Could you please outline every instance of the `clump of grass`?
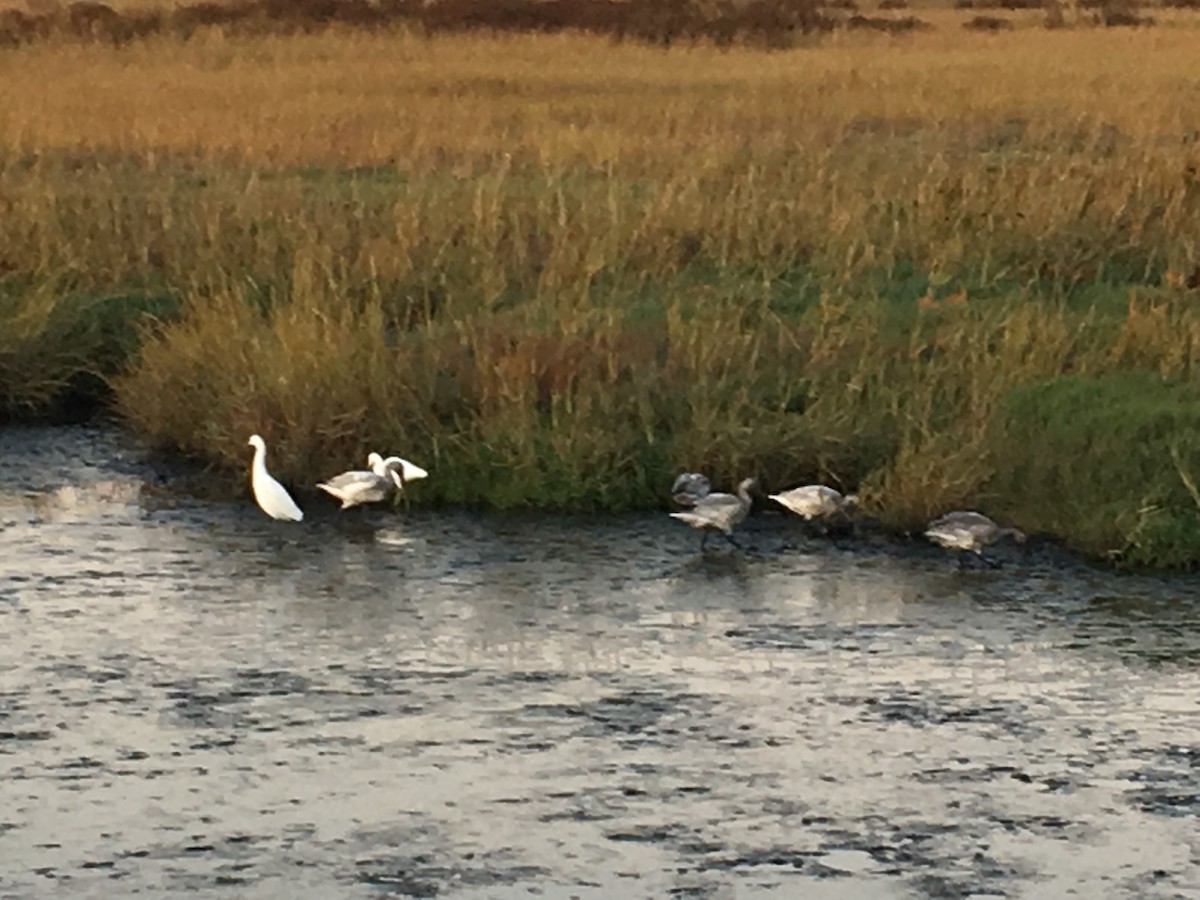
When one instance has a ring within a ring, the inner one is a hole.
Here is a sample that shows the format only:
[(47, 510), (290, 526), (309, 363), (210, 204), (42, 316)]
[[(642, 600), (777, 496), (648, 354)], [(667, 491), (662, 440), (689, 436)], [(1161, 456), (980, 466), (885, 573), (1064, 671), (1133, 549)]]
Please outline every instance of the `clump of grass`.
[(885, 298), (823, 296), (779, 317), (780, 288), (745, 297), (734, 285), (692, 284), (683, 276), (645, 291), (627, 285), (578, 305), (546, 297), (500, 313), (479, 311), (398, 331), (379, 300), (348, 307), (336, 287), (277, 297), (266, 310), (250, 296), (194, 297), (179, 320), (148, 337), (136, 366), (116, 383), (122, 410), (133, 423), (165, 445), (239, 465), (246, 433), (259, 431), (276, 438), (278, 471), (302, 483), (374, 447), (395, 447), (438, 468), (421, 493), (424, 500), (499, 506), (622, 508), (653, 503), (678, 468), (703, 468), (724, 484), (753, 472), (773, 486), (818, 479), (861, 488), (874, 512), (890, 525), (911, 530), (945, 509), (982, 505), (1027, 529), (1069, 536), (1074, 546), (1095, 555), (1116, 554), (1128, 565), (1188, 566), (1200, 555), (1189, 539), (1197, 513), (1188, 484), (1198, 458), (1186, 436), (1200, 407), (1184, 377), (1191, 370), (1200, 324), (1186, 317), (1184, 302), (1131, 303), (1123, 316), (1074, 313), (1067, 304), (1031, 304), (1019, 293), (972, 301), (964, 292), (919, 297), (914, 318), (896, 317)]
[(1041, 10), (1045, 5), (1045, 0), (955, 0), (954, 5), (955, 9), (1003, 9), (1012, 11), (1023, 10)]
[(934, 27), (927, 22), (914, 16), (906, 16), (897, 18), (879, 17), (870, 17), (855, 14), (846, 19), (846, 26), (851, 29), (882, 31), (891, 34), (902, 34), (915, 31), (928, 30)]
[(974, 16), (963, 23), (963, 27), (968, 30), (994, 32), (1015, 30), (1014, 23), (1010, 20), (1002, 17), (988, 16)]
[(1020, 386), (1011, 391), (997, 420), (996, 475), (992, 485), (1008, 511), (1053, 533), (1067, 536), (1072, 544), (1092, 553), (1108, 553), (1133, 566), (1194, 567), (1200, 560), (1200, 499), (1194, 482), (1200, 467), (1200, 394), (1195, 383), (1146, 372), (1121, 372), (1096, 377), (1070, 376)]
[(155, 443), (230, 465), (244, 460), (243, 446), (250, 433), (259, 432), (274, 444), (273, 464), (282, 474), (311, 481), (318, 464), (353, 446), (355, 459), (370, 434), (357, 434), (373, 404), (381, 406), (383, 383), (377, 368), (383, 340), (370, 341), (350, 328), (367, 324), (350, 314), (328, 315), (324, 309), (306, 309), (296, 304), (279, 305), (265, 311), (238, 295), (192, 296), (183, 304), (177, 321), (146, 323), (135, 374), (115, 379), (119, 412)]
[[(1101, 373), (1126, 364), (1142, 332), (1130, 319), (1073, 314), (1066, 305), (1031, 305), (1019, 293), (973, 301), (963, 292), (918, 298), (914, 316), (896, 316), (885, 298), (822, 296), (781, 317), (774, 309), (789, 291), (777, 287), (746, 295), (738, 282), (696, 284), (683, 275), (647, 289), (619, 283), (576, 302), (545, 296), (499, 313), (482, 308), (400, 329), (380, 298), (348, 306), (337, 283), (301, 282), (265, 308), (251, 296), (194, 297), (178, 321), (148, 336), (136, 367), (116, 383), (121, 410), (143, 431), (171, 448), (240, 462), (245, 435), (255, 430), (278, 438), (277, 469), (303, 482), (376, 446), (397, 447), (429, 462), (442, 473), (422, 488), (425, 499), (471, 504), (622, 508), (657, 502), (659, 489), (679, 467), (703, 468), (724, 484), (752, 472), (775, 486), (819, 477), (849, 487), (860, 484), (876, 513), (895, 527), (913, 528), (942, 510), (1015, 495), (1004, 479), (1047, 448), (995, 437), (1015, 388), (1058, 378), (1065, 369)], [(1016, 512), (1026, 528), (1060, 525), (1052, 511), (1021, 507)], [(1111, 532), (1080, 532), (1080, 545), (1097, 553), (1111, 548)], [(1182, 366), (1181, 356), (1159, 342), (1164, 364)]]
[(1100, 9), (1097, 19), (1098, 24), (1108, 27), (1151, 27), (1157, 24), (1156, 18), (1140, 14), (1136, 5), (1128, 3), (1105, 3)]
[(152, 307), (161, 312), (170, 299), (131, 295), (106, 296), (74, 290), (61, 280), (52, 278), (40, 283), (15, 278), (0, 282), (0, 414), (0, 419), (36, 419), (40, 417), (86, 418), (95, 413), (108, 391), (106, 378), (126, 363), (136, 348), (136, 320), (141, 313)]
[(80, 373), (86, 371), (90, 362), (90, 345), (66, 341), (67, 334), (73, 327), (72, 317), (64, 312), (51, 292), (44, 290), (19, 291), (6, 284), (6, 290), (0, 290), (0, 320), (5, 323), (0, 332), (0, 417), (27, 417), (44, 413)]
[(568, 310), (548, 299), (503, 314), (479, 313), (396, 333), (378, 298), (356, 308), (310, 284), (307, 293), (290, 295), (264, 310), (245, 296), (192, 297), (178, 321), (148, 333), (135, 368), (115, 382), (120, 409), (127, 419), (158, 443), (232, 464), (244, 457), (241, 446), (252, 431), (281, 438), (273, 466), (286, 477), (303, 481), (372, 447), (396, 447), (439, 468), (426, 496), (451, 502), (584, 508), (638, 506), (656, 500), (654, 488), (683, 457), (721, 475), (780, 460), (789, 441), (783, 431), (769, 437), (763, 425), (782, 411), (760, 408), (746, 391), (747, 377), (761, 380), (792, 352), (782, 334), (769, 341), (761, 331), (731, 332), (746, 310), (727, 295), (715, 308), (686, 298), (645, 300), (630, 309), (612, 303), (590, 310)]

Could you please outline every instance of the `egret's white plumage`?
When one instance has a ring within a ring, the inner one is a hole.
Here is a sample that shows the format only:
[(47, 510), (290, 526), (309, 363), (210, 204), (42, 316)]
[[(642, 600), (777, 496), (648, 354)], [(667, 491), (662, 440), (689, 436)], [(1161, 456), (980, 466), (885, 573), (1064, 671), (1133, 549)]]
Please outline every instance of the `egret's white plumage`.
[(844, 495), (834, 489), (824, 485), (807, 485), (769, 496), (785, 508), (807, 520), (829, 518), (844, 512), (850, 507), (858, 503), (857, 495)]
[(736, 544), (732, 537), (733, 529), (746, 518), (750, 510), (752, 502), (749, 491), (755, 484), (755, 479), (747, 478), (739, 484), (736, 495), (724, 493), (710, 493), (698, 499), (690, 511), (670, 513), (672, 517), (681, 520), (703, 532), (701, 546), (703, 550), (711, 531), (719, 531), (732, 543)]
[(250, 437), (248, 444), (256, 448), (251, 469), (251, 486), (257, 504), (269, 516), (278, 520), (301, 521), (304, 515), (287, 491), (267, 470), (265, 462), (265, 443), (262, 437), (256, 434)]
[(682, 472), (676, 478), (671, 489), (673, 501), (679, 506), (689, 509), (695, 507), (697, 501), (711, 493), (711, 485), (709, 480), (705, 475), (695, 472)]
[(932, 541), (948, 549), (967, 551), (980, 555), (985, 547), (1007, 536), (1011, 536), (1019, 543), (1023, 543), (1026, 538), (1025, 534), (1016, 528), (1002, 527), (985, 515), (972, 511), (954, 511), (930, 522), (923, 534)]

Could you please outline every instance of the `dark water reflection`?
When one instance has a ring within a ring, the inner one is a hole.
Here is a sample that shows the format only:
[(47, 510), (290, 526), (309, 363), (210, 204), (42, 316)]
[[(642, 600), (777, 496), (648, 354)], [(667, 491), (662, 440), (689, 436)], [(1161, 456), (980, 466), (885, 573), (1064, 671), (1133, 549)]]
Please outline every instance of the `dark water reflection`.
[(939, 553), (805, 541), (786, 519), (762, 517), (751, 524), (757, 554), (695, 556), (695, 535), (662, 516), (580, 519), (417, 513), (321, 514), (299, 526), (269, 522), (250, 504), (178, 502), (134, 452), (108, 432), (9, 429), (0, 435), (0, 896), (425, 897), (1065, 897), (1200, 896), (1200, 591), (1190, 579), (1120, 578), (1084, 568), (1021, 563), (996, 571), (958, 571)]

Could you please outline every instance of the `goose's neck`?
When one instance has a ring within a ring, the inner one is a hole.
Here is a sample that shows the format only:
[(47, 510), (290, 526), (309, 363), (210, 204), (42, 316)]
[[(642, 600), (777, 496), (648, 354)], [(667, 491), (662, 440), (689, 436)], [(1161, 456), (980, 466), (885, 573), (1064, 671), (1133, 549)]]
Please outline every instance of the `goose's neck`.
[(262, 472), (266, 472), (265, 459), (265, 447), (261, 446), (256, 446), (252, 466), (255, 471)]

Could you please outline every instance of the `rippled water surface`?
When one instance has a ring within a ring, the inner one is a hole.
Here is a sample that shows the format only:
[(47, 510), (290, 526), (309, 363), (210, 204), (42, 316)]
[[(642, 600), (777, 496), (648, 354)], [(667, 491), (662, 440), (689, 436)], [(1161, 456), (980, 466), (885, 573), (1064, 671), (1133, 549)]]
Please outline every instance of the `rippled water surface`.
[(299, 526), (266, 520), (251, 503), (184, 502), (115, 434), (80, 429), (3, 429), (0, 441), (0, 897), (200, 896), (229, 898), (566, 897), (1200, 897), (1200, 590), (1195, 579), (1134, 578), (1019, 556), (999, 570), (961, 571), (935, 549), (810, 538), (784, 516), (756, 515), (746, 532), (753, 549), (697, 555), (697, 535), (661, 514), (590, 519), (371, 510), (335, 514), (331, 504), (305, 497), (310, 519)]

